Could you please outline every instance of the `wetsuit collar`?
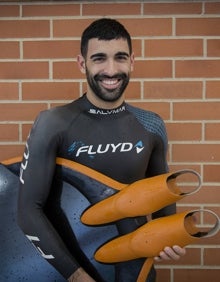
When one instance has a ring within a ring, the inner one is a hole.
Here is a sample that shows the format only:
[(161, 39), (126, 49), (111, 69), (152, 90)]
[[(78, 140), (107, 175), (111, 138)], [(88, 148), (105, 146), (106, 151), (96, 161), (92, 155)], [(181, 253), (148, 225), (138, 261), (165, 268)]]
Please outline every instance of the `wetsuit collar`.
[(84, 93), (83, 97), (87, 102), (87, 109), (88, 113), (95, 115), (105, 115), (103, 116), (109, 115), (113, 115), (118, 114), (125, 111), (126, 109), (126, 103), (124, 102), (118, 107), (117, 108), (109, 109), (105, 109), (99, 108), (93, 105), (87, 98), (85, 94)]

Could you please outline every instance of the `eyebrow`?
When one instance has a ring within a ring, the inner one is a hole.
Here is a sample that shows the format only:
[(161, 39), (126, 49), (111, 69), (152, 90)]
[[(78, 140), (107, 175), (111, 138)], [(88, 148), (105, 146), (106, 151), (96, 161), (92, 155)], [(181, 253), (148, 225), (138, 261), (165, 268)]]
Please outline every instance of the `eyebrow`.
[(91, 59), (98, 57), (104, 57), (107, 55), (104, 53), (98, 53), (91, 55), (90, 58)]
[[(101, 53), (97, 53), (90, 56), (90, 59), (93, 59), (97, 57), (106, 57), (106, 55), (107, 54), (103, 53), (99, 52)], [(124, 56), (129, 57), (129, 54), (126, 52), (119, 52), (114, 55), (116, 56)]]
[(120, 55), (118, 56), (124, 56), (129, 57), (129, 54), (126, 52), (120, 52), (116, 53), (116, 56)]

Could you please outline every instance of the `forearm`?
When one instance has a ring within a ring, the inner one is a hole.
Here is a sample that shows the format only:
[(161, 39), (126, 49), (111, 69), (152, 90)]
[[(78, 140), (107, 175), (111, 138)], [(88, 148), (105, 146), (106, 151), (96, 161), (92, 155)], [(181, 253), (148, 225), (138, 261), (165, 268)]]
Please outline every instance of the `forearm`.
[[(23, 182), (20, 187), (18, 205), (18, 223), (21, 228), (27, 237), (46, 260), (59, 272), (67, 279), (79, 266), (76, 259), (73, 257), (74, 251), (70, 252), (63, 239), (61, 232), (60, 235), (52, 222), (45, 213), (48, 202), (48, 198), (52, 190), (55, 195), (60, 193), (56, 192), (55, 188), (59, 189), (59, 185), (52, 186), (51, 182), (54, 172), (54, 167), (53, 160), (48, 159), (48, 161), (36, 161), (30, 158), (29, 163), (23, 175)], [(59, 207), (57, 206), (51, 212), (54, 218), (56, 217), (56, 213)], [(62, 221), (57, 219), (57, 223), (61, 225)], [(59, 199), (55, 199), (55, 202), (59, 202)], [(63, 232), (65, 232), (65, 228), (63, 228)], [(47, 173), (42, 173), (47, 170)]]
[(79, 268), (79, 264), (73, 256), (69, 251), (61, 238), (50, 222), (44, 214), (43, 210), (39, 209), (32, 210), (24, 207), (18, 209), (18, 223), (20, 227), (26, 236), (40, 253), (44, 259), (45, 259), (60, 273), (67, 279), (71, 274)]
[(79, 268), (68, 278), (68, 282), (95, 282), (95, 280), (88, 275), (84, 270), (84, 269), (80, 267), (81, 268)]

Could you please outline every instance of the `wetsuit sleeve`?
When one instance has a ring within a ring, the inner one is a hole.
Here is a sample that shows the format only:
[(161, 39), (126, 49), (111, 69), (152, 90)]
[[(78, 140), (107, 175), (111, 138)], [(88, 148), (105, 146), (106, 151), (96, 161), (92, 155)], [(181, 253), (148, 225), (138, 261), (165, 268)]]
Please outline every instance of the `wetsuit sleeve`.
[[(168, 142), (167, 134), (165, 124), (162, 118), (157, 114), (153, 112), (137, 108), (130, 105), (127, 105), (129, 111), (134, 114), (137, 119), (142, 125), (146, 131), (150, 132), (154, 137), (154, 147), (148, 164), (146, 173), (146, 177), (150, 177), (154, 176), (168, 172), (167, 156)], [(172, 214), (176, 213), (176, 204), (171, 205), (166, 207), (156, 212), (152, 216), (152, 218), (155, 218)]]
[(18, 222), (21, 228), (30, 241), (32, 242), (44, 258), (51, 264), (67, 279), (79, 266), (77, 262), (70, 253), (59, 235), (44, 212), (44, 208), (52, 186), (53, 177), (56, 165), (55, 161), (60, 138), (59, 133), (59, 121), (57, 121), (55, 115), (51, 116), (51, 112), (47, 111), (40, 114), (33, 126), (31, 132), (27, 141), (23, 159), (21, 166), (20, 181), (21, 182), (19, 194), (18, 207)]
[[(158, 116), (158, 120), (157, 124), (155, 121), (155, 131), (154, 133), (156, 137), (155, 145), (151, 155), (148, 167), (147, 173), (147, 177), (151, 177), (157, 175), (163, 174), (168, 172), (167, 155), (168, 142), (166, 130), (165, 125), (162, 119)], [(173, 204), (168, 206), (152, 214), (152, 219), (165, 216), (170, 215), (176, 213), (176, 205), (175, 203)]]

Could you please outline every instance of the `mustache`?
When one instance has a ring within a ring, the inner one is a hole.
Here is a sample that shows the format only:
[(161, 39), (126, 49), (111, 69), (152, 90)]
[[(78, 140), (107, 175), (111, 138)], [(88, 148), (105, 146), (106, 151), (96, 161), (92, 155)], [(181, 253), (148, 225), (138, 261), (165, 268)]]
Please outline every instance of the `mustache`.
[(111, 76), (104, 74), (96, 74), (94, 77), (95, 81), (107, 79), (125, 79), (129, 77), (124, 73), (118, 73), (114, 75), (112, 76)]

